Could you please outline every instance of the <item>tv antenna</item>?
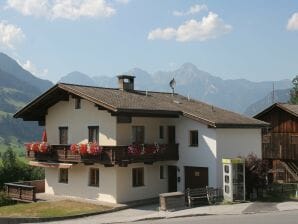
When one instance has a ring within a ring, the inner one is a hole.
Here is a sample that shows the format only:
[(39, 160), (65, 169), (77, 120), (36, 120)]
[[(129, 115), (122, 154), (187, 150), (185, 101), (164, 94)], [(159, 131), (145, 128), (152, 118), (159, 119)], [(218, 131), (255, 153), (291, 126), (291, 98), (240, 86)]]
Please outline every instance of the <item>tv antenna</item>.
[(172, 97), (174, 95), (175, 91), (176, 82), (174, 78), (170, 81), (170, 83), (169, 84), (172, 90)]

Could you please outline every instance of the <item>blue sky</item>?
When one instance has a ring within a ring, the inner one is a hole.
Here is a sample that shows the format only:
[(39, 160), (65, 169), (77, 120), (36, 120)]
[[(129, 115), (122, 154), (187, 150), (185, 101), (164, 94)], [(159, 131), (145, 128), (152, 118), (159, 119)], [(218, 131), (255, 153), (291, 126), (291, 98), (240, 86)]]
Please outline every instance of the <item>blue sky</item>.
[(150, 72), (175, 69), (187, 62), (193, 63), (200, 69), (225, 79), (243, 78), (256, 81), (290, 78), (298, 74), (298, 0), (252, 0), (248, 1), (230, 0), (210, 0), (206, 1), (176, 0), (35, 0), (0, 0), (0, 50), (18, 60), (20, 64), (40, 77), (49, 79), (55, 82), (62, 76), (72, 71), (77, 70), (92, 76), (104, 75), (115, 76), (132, 68), (138, 67)]

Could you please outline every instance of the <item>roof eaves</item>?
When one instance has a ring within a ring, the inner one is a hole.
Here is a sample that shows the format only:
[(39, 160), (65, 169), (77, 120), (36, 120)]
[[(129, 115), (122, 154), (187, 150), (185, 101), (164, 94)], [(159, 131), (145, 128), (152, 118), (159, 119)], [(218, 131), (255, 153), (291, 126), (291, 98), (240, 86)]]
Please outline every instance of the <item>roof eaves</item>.
[(263, 123), (258, 123), (250, 124), (248, 123), (244, 124), (246, 123), (241, 124), (233, 123), (218, 123), (214, 126), (217, 128), (264, 128), (270, 126), (270, 124), (265, 122), (261, 122)]
[(186, 112), (181, 113), (183, 114), (183, 116), (197, 121), (210, 126), (213, 127), (215, 127), (215, 123), (211, 121), (197, 116), (193, 114)]
[(58, 86), (62, 89), (67, 91), (71, 93), (81, 97), (87, 100), (97, 104), (114, 112), (118, 111), (117, 110), (117, 108), (109, 104), (94, 97), (80, 91), (76, 90), (72, 88), (67, 85), (63, 84), (58, 84)]
[(24, 107), (17, 111), (13, 116), (15, 118), (19, 118), (19, 115), (26, 110), (32, 106), (37, 103), (43, 98), (47, 95), (54, 91), (58, 88), (59, 88), (58, 84), (55, 85), (46, 91), (36, 98), (31, 101)]

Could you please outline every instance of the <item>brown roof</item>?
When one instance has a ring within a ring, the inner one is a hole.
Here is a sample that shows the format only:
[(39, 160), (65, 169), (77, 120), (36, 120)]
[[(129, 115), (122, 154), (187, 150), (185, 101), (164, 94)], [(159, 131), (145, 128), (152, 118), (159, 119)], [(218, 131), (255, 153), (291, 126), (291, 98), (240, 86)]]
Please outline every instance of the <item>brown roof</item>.
[(270, 111), (274, 108), (277, 107), (297, 117), (298, 117), (298, 105), (285, 103), (275, 103), (273, 104), (261, 112), (254, 116), (256, 118), (257, 118)]
[[(123, 91), (118, 89), (87, 86), (59, 83), (30, 103), (25, 107), (16, 113), (13, 117), (22, 118), (29, 120), (36, 120), (37, 114), (44, 113), (47, 108), (59, 101), (59, 97), (64, 96), (64, 101), (67, 94), (75, 95), (90, 101), (101, 107), (107, 109), (113, 114), (129, 114), (133, 115), (138, 114), (142, 116), (148, 115), (161, 116), (178, 116), (182, 115), (209, 125), (213, 127), (260, 127), (267, 126), (268, 124), (253, 118), (248, 117), (213, 106), (196, 100), (190, 99), (181, 95), (177, 94), (172, 95), (172, 93), (144, 91)], [(35, 111), (39, 109), (40, 111)]]

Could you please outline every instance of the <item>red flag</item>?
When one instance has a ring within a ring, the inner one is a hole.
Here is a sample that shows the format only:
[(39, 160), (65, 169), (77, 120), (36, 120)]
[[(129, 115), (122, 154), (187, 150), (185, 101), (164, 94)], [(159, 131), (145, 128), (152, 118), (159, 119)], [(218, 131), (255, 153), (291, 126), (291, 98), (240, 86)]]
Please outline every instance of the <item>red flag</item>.
[(47, 142), (47, 136), (45, 128), (42, 134), (42, 142)]

